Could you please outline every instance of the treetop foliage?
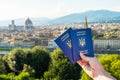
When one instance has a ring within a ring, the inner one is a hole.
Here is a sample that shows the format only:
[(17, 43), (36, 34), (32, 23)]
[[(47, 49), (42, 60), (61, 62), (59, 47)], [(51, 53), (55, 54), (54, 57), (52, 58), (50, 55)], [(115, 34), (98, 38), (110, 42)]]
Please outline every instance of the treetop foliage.
[[(83, 71), (81, 72), (82, 69), (81, 68), (78, 64), (75, 64), (73, 65), (64, 54), (60, 49), (56, 49), (51, 53), (49, 52), (45, 49), (38, 46), (35, 47), (31, 49), (26, 49), (16, 48), (11, 51), (10, 54), (6, 55), (2, 57), (0, 57), (0, 80), (93, 80)], [(107, 55), (105, 54), (103, 55), (97, 56), (99, 60), (103, 65), (106, 71), (107, 71), (113, 76), (117, 79), (120, 80), (120, 55), (116, 54), (111, 54)]]

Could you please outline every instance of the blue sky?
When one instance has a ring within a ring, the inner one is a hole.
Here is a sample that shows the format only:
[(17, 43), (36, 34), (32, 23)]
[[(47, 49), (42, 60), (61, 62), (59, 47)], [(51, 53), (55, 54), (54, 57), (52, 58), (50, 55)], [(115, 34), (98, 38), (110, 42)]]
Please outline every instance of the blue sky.
[(16, 19), (19, 18), (36, 17), (43, 17), (54, 18), (63, 16), (69, 14), (74, 13), (78, 13), (90, 10), (99, 10), (104, 9), (114, 11), (120, 11), (120, 0), (0, 0), (0, 20)]

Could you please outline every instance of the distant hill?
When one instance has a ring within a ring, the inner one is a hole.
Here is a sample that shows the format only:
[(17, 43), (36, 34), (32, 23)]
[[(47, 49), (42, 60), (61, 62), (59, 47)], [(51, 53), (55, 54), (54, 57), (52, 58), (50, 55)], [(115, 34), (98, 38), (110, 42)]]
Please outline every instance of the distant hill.
[[(33, 25), (38, 26), (36, 25), (51, 24), (63, 24), (78, 23), (83, 23), (85, 16), (87, 17), (89, 23), (90, 22), (119, 22), (120, 24), (120, 12), (117, 12), (105, 10), (92, 10), (94, 11), (90, 10), (92, 11), (87, 11), (85, 12), (72, 14), (57, 18), (53, 19), (45, 18), (46, 17), (38, 18), (29, 18), (32, 20), (33, 24)], [(26, 19), (16, 19), (15, 22), (16, 25), (24, 25), (24, 23)], [(9, 20), (5, 21), (0, 21), (0, 26), (7, 26), (12, 22)]]
[(90, 22), (120, 22), (120, 12), (116, 12), (105, 10), (97, 10), (93, 11), (89, 11), (81, 13), (77, 13), (64, 16), (56, 19), (51, 22), (56, 23), (82, 23), (84, 21), (85, 15), (87, 18), (89, 23)]

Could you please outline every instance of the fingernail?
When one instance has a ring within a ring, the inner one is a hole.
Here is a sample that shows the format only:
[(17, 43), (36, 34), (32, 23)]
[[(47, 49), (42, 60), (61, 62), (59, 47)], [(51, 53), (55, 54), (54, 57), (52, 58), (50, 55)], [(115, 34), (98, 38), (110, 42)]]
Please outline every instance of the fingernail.
[(83, 53), (80, 53), (80, 55), (83, 55)]

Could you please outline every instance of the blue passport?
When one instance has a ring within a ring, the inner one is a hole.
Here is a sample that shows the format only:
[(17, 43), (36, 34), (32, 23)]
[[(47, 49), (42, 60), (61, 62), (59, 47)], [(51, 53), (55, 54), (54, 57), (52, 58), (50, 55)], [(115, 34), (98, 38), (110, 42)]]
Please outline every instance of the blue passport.
[(94, 55), (93, 47), (92, 36), (91, 29), (89, 28), (85, 28), (87, 29), (81, 29), (71, 30), (70, 32), (72, 43), (72, 49), (74, 61), (75, 63), (76, 61), (81, 59), (79, 53), (80, 55), (80, 52), (89, 57), (93, 57)]
[(73, 58), (72, 47), (71, 41), (71, 37), (70, 33), (72, 29), (70, 28), (61, 35), (57, 38), (55, 40), (56, 43), (63, 52), (73, 64), (75, 63)]
[(94, 56), (93, 45), (92, 40), (92, 36), (91, 29), (89, 28), (83, 29), (79, 29), (73, 30), (70, 28), (67, 30), (57, 38), (55, 40), (56, 43), (60, 48), (63, 52), (74, 65), (78, 59), (79, 61), (81, 58), (79, 54), (80, 54), (80, 52), (89, 57), (93, 57)]

